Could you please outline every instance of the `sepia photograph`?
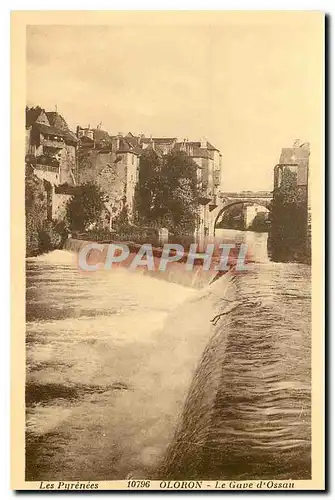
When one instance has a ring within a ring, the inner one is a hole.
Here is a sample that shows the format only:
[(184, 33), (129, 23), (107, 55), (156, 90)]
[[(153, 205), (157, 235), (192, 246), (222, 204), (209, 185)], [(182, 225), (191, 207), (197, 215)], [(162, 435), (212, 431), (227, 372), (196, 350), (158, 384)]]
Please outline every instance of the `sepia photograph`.
[(12, 481), (14, 489), (54, 491), (114, 489), (141, 490), (277, 490), (324, 489), (323, 386), (322, 372), (324, 332), (322, 328), (324, 124), (324, 14), (316, 11), (179, 11), (115, 12), (15, 11), (12, 15), (12, 153), (12, 222), (13, 296), (14, 418)]

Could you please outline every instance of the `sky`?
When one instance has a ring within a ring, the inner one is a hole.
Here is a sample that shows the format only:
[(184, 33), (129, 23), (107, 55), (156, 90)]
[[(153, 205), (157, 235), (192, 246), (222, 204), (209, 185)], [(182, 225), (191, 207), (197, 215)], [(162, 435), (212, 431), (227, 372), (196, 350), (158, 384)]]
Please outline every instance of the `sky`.
[(103, 25), (36, 25), (27, 27), (27, 106), (38, 105), (48, 110), (59, 110), (73, 130), (79, 125), (95, 127), (99, 124), (111, 134), (132, 132), (161, 137), (177, 137), (195, 140), (205, 137), (221, 151), (223, 168), (221, 190), (226, 191), (257, 190), (272, 190), (273, 168), (278, 161), (282, 147), (290, 147), (297, 138), (311, 143), (311, 151), (319, 138), (316, 123), (320, 124), (320, 90), (322, 82), (320, 18), (296, 15), (260, 17), (256, 14), (240, 23), (239, 18), (217, 13), (215, 22), (205, 22), (198, 16), (191, 22), (165, 22), (163, 14), (156, 23), (142, 17), (139, 23), (111, 23), (111, 18)]

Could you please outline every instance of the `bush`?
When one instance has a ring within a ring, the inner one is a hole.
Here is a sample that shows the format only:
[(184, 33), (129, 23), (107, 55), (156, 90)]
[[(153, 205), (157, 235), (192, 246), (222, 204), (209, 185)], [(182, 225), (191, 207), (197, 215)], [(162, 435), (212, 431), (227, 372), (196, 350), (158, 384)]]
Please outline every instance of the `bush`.
[(66, 217), (71, 230), (84, 231), (90, 226), (97, 223), (101, 218), (102, 213), (104, 209), (104, 197), (100, 188), (92, 183), (87, 183), (82, 185), (80, 191), (77, 193), (68, 201), (66, 209)]
[(140, 167), (139, 182), (136, 188), (135, 203), (138, 219), (151, 226), (162, 227), (176, 231), (181, 235), (186, 233), (193, 234), (195, 227), (195, 222), (197, 213), (199, 193), (197, 175), (197, 166), (193, 159), (182, 152), (172, 152), (162, 158), (151, 150), (146, 150), (140, 157)]
[(269, 230), (270, 221), (268, 219), (268, 214), (263, 212), (259, 212), (261, 213), (257, 213), (248, 230), (258, 232), (268, 232)]
[(63, 243), (67, 236), (66, 225), (62, 222), (50, 221), (46, 220), (43, 224), (42, 229), (38, 233), (38, 253), (44, 253), (61, 247)]

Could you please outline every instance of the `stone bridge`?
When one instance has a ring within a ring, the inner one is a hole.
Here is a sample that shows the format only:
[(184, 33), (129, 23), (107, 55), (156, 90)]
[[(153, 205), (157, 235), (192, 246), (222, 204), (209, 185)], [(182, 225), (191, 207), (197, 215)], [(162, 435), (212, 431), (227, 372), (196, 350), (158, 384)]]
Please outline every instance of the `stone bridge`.
[(237, 193), (220, 192), (217, 198), (217, 205), (209, 205), (210, 225), (209, 229), (209, 233), (211, 236), (215, 236), (215, 227), (220, 218), (224, 212), (224, 211), (234, 205), (241, 204), (249, 204), (260, 205), (269, 208), (270, 204), (272, 200), (272, 192), (268, 191), (260, 191), (254, 192), (249, 191), (245, 191)]

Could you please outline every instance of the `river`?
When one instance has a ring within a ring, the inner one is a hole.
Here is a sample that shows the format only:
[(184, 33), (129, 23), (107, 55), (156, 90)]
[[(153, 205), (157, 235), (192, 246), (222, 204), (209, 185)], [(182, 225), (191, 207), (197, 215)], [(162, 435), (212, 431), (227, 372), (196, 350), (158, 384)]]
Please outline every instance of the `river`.
[(306, 479), (310, 477), (310, 268), (302, 264), (282, 264), (269, 262), (266, 249), (266, 234), (217, 229), (219, 241), (244, 241), (249, 244), (257, 261), (252, 272), (233, 278), (226, 276), (201, 291), (122, 269), (84, 273), (77, 270), (75, 255), (70, 251), (59, 250), (27, 260), (26, 341), (27, 348), (26, 431), (26, 480), (107, 480), (127, 478), (152, 478), (161, 476), (175, 478), (293, 478)]

